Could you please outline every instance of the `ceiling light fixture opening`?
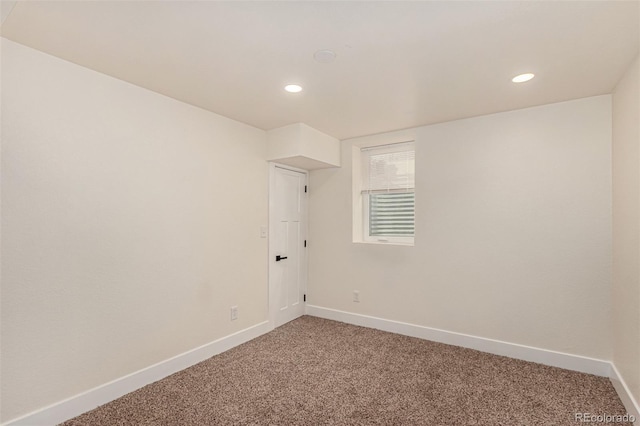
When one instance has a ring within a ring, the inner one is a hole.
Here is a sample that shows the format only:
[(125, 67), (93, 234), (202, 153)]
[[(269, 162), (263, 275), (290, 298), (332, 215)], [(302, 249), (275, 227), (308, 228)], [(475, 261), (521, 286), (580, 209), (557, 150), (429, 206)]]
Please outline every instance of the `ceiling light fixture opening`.
[(288, 84), (290, 85), (286, 85), (284, 89), (288, 92), (293, 93), (297, 93), (302, 91), (302, 87), (300, 85), (292, 84)]
[(334, 61), (336, 57), (336, 53), (333, 51), (329, 49), (325, 49), (323, 50), (319, 50), (314, 53), (314, 58), (316, 62), (323, 63), (330, 63)]
[(512, 82), (517, 83), (527, 82), (528, 81), (532, 79), (535, 75), (532, 73), (524, 73), (526, 74), (522, 74), (515, 76), (512, 80)]

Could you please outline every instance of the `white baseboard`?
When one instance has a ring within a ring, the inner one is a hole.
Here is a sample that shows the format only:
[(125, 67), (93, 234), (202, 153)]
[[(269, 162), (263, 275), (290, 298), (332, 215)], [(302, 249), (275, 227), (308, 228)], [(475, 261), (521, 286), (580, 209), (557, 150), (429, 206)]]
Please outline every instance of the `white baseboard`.
[[(636, 426), (640, 426), (640, 408), (632, 396), (626, 384), (613, 364), (606, 361), (505, 342), (406, 323), (358, 314), (310, 305), (306, 305), (306, 314), (318, 317), (453, 345), (509, 357), (606, 377), (610, 378), (628, 413), (636, 418)], [(41, 426), (56, 425), (118, 398), (124, 395), (262, 335), (272, 330), (274, 326), (266, 321), (235, 333), (90, 390), (5, 423), (1, 426)]]
[(306, 314), (318, 317), (423, 339), (477, 350), (489, 353), (566, 369), (600, 376), (609, 378), (629, 414), (634, 416), (636, 420), (635, 425), (640, 426), (640, 409), (626, 384), (613, 364), (607, 361), (558, 352), (458, 333), (412, 324), (311, 305), (306, 305)]
[(272, 330), (272, 325), (266, 321), (248, 328), (153, 365), (80, 394), (38, 410), (3, 424), (3, 426), (41, 426), (56, 425), (118, 398), (122, 396), (214, 356), (255, 338)]
[(640, 406), (638, 403), (633, 397), (630, 390), (617, 369), (613, 363), (612, 364), (610, 379), (626, 409), (628, 414), (633, 415), (636, 420), (634, 424), (640, 426)]
[(478, 350), (484, 352), (571, 370), (602, 376), (609, 377), (612, 365), (607, 361), (584, 357), (532, 347), (458, 333), (417, 325), (315, 306), (307, 304), (306, 311), (308, 315), (334, 320), (356, 325), (447, 344)]

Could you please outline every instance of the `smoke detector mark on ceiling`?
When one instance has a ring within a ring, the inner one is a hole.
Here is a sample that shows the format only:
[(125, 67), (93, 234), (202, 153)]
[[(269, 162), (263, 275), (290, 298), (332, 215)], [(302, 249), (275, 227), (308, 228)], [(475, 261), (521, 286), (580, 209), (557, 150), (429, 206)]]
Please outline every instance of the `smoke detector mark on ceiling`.
[(324, 50), (319, 50), (314, 53), (314, 58), (316, 62), (323, 63), (330, 63), (334, 61), (336, 57), (336, 53), (334, 51), (327, 49), (322, 49)]

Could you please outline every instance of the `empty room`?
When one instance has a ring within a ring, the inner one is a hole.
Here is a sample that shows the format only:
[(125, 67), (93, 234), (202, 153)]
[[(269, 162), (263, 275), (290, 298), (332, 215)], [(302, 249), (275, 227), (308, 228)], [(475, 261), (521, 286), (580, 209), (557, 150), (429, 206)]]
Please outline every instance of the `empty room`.
[(640, 426), (640, 1), (167, 1), (0, 0), (1, 225), (0, 316), (0, 425), (577, 425), (585, 423)]

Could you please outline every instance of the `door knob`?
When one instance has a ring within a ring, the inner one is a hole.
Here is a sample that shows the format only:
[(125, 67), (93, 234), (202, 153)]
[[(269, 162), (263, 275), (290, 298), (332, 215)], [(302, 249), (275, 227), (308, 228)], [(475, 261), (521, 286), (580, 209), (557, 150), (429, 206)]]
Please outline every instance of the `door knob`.
[(276, 261), (280, 261), (288, 258), (289, 257), (285, 257), (278, 255), (276, 257)]

